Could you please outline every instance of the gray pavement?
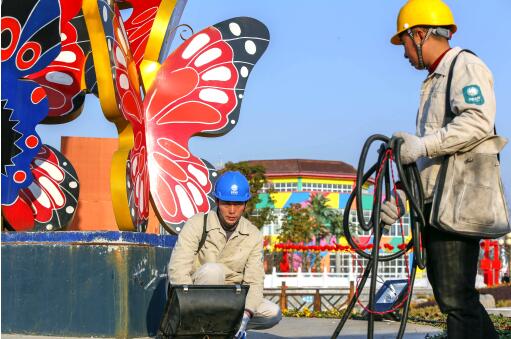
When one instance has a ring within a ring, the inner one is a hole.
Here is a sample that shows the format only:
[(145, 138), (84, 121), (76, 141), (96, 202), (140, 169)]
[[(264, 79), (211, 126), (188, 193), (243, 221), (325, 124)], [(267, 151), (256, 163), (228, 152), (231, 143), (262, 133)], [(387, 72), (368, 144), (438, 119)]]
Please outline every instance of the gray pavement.
[[(298, 339), (323, 339), (330, 338), (336, 327), (339, 322), (339, 319), (323, 319), (301, 318), (284, 318), (278, 325), (271, 329), (258, 331), (249, 331), (248, 338), (267, 339), (291, 338)], [(367, 338), (367, 322), (360, 320), (348, 320), (338, 338), (349, 339), (360, 339)], [(441, 329), (430, 326), (420, 325), (409, 323), (408, 322), (404, 338), (411, 339), (425, 338), (428, 333), (430, 335), (442, 333)], [(375, 339), (385, 339), (396, 338), (400, 322), (380, 321), (375, 323)]]
[[(299, 318), (283, 318), (281, 322), (272, 329), (257, 331), (249, 331), (247, 339), (278, 339), (282, 338), (305, 339), (325, 339), (330, 338), (337, 325), (339, 320), (335, 319)], [(367, 338), (367, 322), (360, 320), (348, 320), (341, 333), (338, 338), (349, 339), (360, 339)], [(425, 338), (427, 334), (432, 335), (441, 333), (440, 329), (435, 327), (408, 323), (404, 338), (409, 339), (414, 339)], [(375, 323), (375, 339), (388, 339), (395, 338), (399, 327), (399, 322), (380, 321)], [(7, 339), (64, 339), (64, 337), (32, 336), (28, 335), (8, 334), (2, 334), (1, 337)]]

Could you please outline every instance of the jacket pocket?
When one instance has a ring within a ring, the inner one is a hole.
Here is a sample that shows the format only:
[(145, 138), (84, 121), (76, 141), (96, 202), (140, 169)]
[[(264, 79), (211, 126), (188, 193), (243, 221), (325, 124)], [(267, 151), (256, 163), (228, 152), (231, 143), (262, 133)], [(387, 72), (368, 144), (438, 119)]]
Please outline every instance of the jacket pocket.
[(495, 198), (499, 195), (496, 194), (499, 187), (499, 166), (496, 154), (476, 153), (469, 152), (460, 157), (462, 161), (456, 163), (457, 170), (454, 174), (459, 178), (454, 178), (455, 183), (457, 180), (461, 186), (461, 190), (459, 195), (456, 199), (455, 210), (455, 222), (467, 223), (479, 225), (492, 225), (495, 221)]
[(495, 214), (493, 197), (496, 196), (491, 187), (490, 187), (473, 184), (465, 184), (462, 189), (456, 210), (455, 223), (467, 223), (484, 226), (493, 224), (495, 221)]
[[(494, 188), (498, 187), (499, 167), (499, 162), (496, 154), (480, 153), (468, 152), (459, 157), (462, 162), (456, 162), (456, 174), (462, 177), (455, 178), (455, 180), (461, 180), (463, 183)], [(475, 198), (479, 200), (476, 196)]]
[(421, 136), (432, 133), (443, 126), (444, 122), (445, 114), (445, 93), (437, 92), (428, 92), (430, 93), (425, 93), (421, 99), (421, 105), (419, 110), (418, 119), (417, 123), (418, 123), (419, 130), (418, 131)]

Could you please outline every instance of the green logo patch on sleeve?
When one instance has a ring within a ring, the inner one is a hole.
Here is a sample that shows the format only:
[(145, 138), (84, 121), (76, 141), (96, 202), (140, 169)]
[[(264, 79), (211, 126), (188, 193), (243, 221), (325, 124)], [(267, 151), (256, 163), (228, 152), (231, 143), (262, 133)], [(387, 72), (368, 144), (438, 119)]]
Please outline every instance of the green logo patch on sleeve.
[(483, 105), (485, 101), (480, 88), (478, 85), (471, 85), (464, 87), (463, 90), (464, 99), (467, 104), (482, 105)]

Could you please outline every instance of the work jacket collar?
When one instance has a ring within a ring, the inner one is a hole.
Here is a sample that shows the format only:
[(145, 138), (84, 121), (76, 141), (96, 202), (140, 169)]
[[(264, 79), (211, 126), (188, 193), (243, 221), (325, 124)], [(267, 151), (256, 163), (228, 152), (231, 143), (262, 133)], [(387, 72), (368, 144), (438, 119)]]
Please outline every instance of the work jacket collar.
[(443, 58), (448, 52), (451, 48), (448, 48), (438, 57), (437, 58), (433, 64), (428, 67), (428, 71), (430, 74), (434, 72)]
[[(220, 229), (220, 233), (221, 232), (225, 234), (225, 231), (221, 225), (217, 213), (217, 209), (215, 209), (208, 212), (208, 218), (206, 230), (208, 232), (215, 229)], [(246, 235), (250, 234), (248, 226), (248, 220), (247, 220), (243, 217), (242, 216), (236, 228), (233, 233), (233, 237), (236, 234)]]
[(436, 68), (428, 77), (438, 74), (445, 76), (449, 75), (448, 74), (451, 63), (455, 56), (461, 51), (461, 47), (455, 47), (453, 48), (452, 48), (445, 54)]

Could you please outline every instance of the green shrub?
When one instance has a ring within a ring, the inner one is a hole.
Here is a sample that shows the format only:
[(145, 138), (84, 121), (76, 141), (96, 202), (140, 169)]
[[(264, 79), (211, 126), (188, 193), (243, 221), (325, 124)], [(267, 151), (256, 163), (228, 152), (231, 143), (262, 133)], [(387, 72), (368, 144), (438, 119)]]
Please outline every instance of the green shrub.
[[(439, 308), (436, 306), (428, 306), (424, 307), (412, 306), (409, 313), (409, 321), (414, 323), (434, 326), (446, 330), (446, 316), (440, 312)], [(311, 318), (340, 318), (344, 315), (344, 310), (331, 309), (331, 310), (318, 312), (310, 310), (306, 307), (301, 310), (287, 310), (283, 312), (283, 315), (288, 317)], [(511, 318), (498, 315), (490, 315), (490, 317), (501, 338), (506, 338), (511, 339)], [(349, 318), (353, 319), (364, 320), (365, 318), (358, 312), (352, 312)], [(439, 334), (441, 335), (430, 336), (426, 337), (431, 339), (434, 338), (436, 339), (447, 338), (445, 334)]]

